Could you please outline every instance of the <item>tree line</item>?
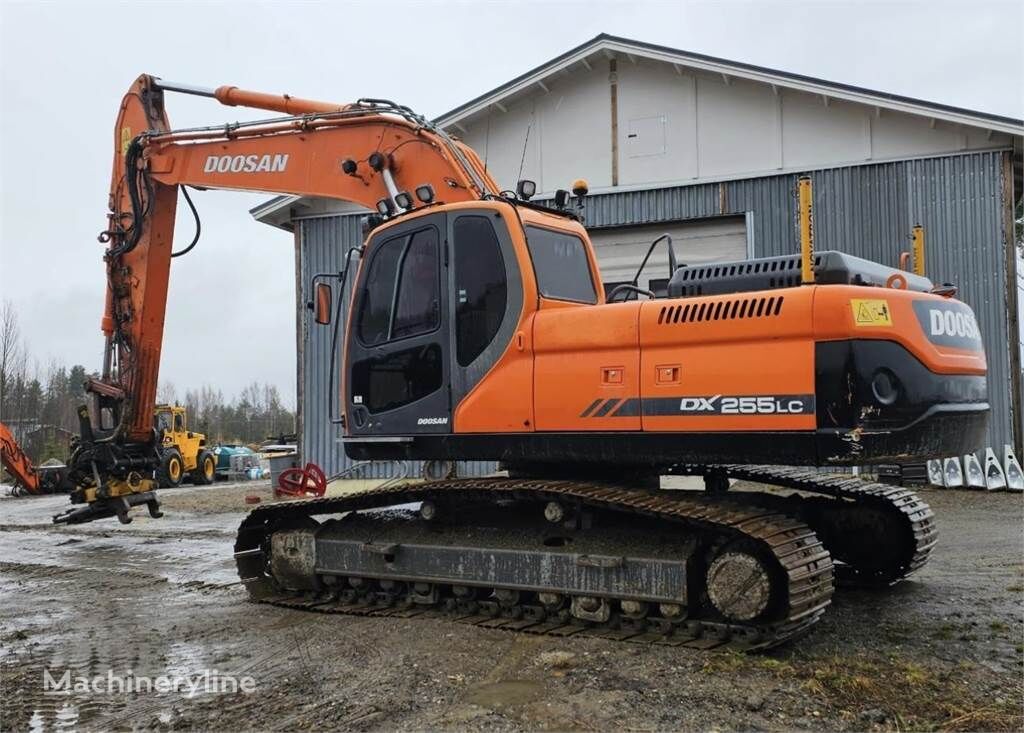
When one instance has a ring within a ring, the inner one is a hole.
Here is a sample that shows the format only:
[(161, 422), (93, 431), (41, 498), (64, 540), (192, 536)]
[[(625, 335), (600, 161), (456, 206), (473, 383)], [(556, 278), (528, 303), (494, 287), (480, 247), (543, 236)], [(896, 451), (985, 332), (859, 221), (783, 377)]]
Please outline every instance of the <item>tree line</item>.
[[(9, 300), (0, 304), (0, 420), (7, 424), (24, 443), (23, 447), (33, 461), (42, 462), (50, 458), (66, 460), (68, 434), (78, 434), (77, 407), (87, 401), (83, 384), (89, 376), (99, 376), (80, 365), (69, 366), (52, 360), (44, 366), (32, 357), (27, 343), (21, 333), (16, 310)], [(287, 436), (295, 432), (295, 413), (283, 403), (276, 385), (253, 382), (231, 397), (209, 385), (179, 391), (173, 383), (162, 382), (158, 391), (157, 403), (180, 404), (187, 408), (189, 430), (206, 434), (208, 444), (258, 444), (273, 436)], [(30, 432), (36, 435), (31, 439), (24, 438)]]

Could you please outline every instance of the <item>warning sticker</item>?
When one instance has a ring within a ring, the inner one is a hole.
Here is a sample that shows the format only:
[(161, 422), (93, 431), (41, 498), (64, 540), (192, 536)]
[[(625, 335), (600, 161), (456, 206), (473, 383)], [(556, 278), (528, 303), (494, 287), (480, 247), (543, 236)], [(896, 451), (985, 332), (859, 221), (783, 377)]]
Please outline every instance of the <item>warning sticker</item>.
[(890, 309), (887, 300), (869, 299), (850, 299), (855, 325), (859, 327), (889, 327), (893, 325)]

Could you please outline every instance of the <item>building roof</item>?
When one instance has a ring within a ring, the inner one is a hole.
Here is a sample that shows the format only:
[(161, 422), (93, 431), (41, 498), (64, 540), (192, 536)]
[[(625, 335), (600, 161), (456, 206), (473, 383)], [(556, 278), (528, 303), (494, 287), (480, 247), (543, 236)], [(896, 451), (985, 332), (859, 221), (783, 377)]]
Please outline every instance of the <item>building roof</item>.
[(601, 33), (590, 40), (495, 88), (437, 117), (434, 121), (443, 126), (453, 126), (492, 105), (535, 86), (542, 86), (546, 79), (578, 64), (588, 66), (592, 57), (601, 55), (645, 58), (675, 65), (678, 72), (684, 67), (770, 84), (776, 87), (788, 88), (868, 105), (1016, 135), (1024, 135), (1024, 120), (972, 110), (783, 71)]
[[(640, 58), (671, 64), (680, 74), (684, 68), (769, 84), (776, 88), (786, 88), (866, 105), (1018, 136), (1024, 136), (1024, 120), (943, 104), (726, 59), (602, 33), (554, 58), (435, 118), (434, 122), (444, 127), (461, 128), (461, 123), (509, 99), (538, 87), (545, 89), (545, 81), (577, 66), (590, 68), (595, 57), (607, 58), (622, 57), (632, 60)], [(293, 215), (314, 216), (322, 214), (310, 200), (295, 195), (279, 195), (250, 209), (250, 214), (257, 220), (291, 231)]]

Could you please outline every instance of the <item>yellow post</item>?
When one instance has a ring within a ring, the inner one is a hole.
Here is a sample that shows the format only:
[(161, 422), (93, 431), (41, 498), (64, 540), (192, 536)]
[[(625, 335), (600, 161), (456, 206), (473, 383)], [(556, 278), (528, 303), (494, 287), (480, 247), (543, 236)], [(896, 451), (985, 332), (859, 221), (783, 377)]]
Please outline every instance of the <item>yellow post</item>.
[(806, 285), (815, 283), (814, 260), (813, 225), (813, 195), (812, 182), (810, 177), (805, 176), (798, 178), (799, 229), (801, 252), (801, 282)]
[(914, 225), (912, 232), (912, 256), (913, 272), (917, 275), (924, 276), (925, 272), (925, 249), (924, 230), (921, 225)]

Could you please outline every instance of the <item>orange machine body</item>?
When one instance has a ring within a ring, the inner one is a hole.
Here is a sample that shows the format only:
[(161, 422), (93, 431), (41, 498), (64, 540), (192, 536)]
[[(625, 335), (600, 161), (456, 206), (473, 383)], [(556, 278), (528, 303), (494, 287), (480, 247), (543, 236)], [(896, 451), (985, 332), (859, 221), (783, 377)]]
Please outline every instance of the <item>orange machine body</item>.
[[(607, 303), (592, 248), (585, 248), (593, 292), (592, 302), (575, 302), (543, 295), (528, 243), (530, 227), (552, 228), (587, 240), (583, 226), (566, 218), (496, 202), (469, 202), (448, 208), (448, 214), (484, 213), (509, 231), (517, 276), (522, 284), (522, 304), (501, 352), (464, 395), (452, 394), (450, 420), (443, 407), (412, 409), (414, 422), (388, 421), (388, 412), (368, 414), (364, 389), (342, 385), (350, 452), (353, 457), (498, 458), (512, 463), (545, 460), (625, 463), (687, 461), (766, 461), (798, 463), (871, 463), (948, 449), (952, 431), (973, 442), (984, 427), (986, 361), (979, 339), (963, 347), (935, 344), (915, 308), (955, 308), (964, 323), (974, 323), (968, 307), (940, 295), (903, 289), (831, 284), (786, 287), (704, 296)], [(359, 329), (360, 297), (376, 243), (388, 240), (391, 226), (415, 231), (415, 218), (438, 215), (423, 211), (377, 229), (369, 240), (348, 322), (346, 377), (351, 378), (365, 354), (353, 334)], [(870, 393), (875, 381), (904, 392), (899, 405), (874, 404), (854, 392), (857, 377)], [(915, 403), (916, 386), (900, 381), (958, 385), (943, 396), (926, 395)], [(443, 224), (450, 248), (458, 233)], [(915, 434), (930, 420), (941, 426)], [(424, 419), (438, 435), (423, 434)], [(437, 341), (458, 336), (427, 336)]]
[[(106, 249), (107, 293), (102, 329), (107, 341), (102, 376), (87, 385), (94, 401), (83, 419), (81, 465), (71, 467), (78, 485), (88, 487), (96, 474), (127, 480), (152, 469), (157, 457), (151, 423), (161, 352), (179, 187), (260, 191), (347, 200), (380, 212), (387, 223), (376, 223), (362, 252), (345, 336), (344, 367), (337, 376), (346, 449), (354, 457), (476, 459), (524, 462), (660, 465), (671, 461), (710, 462), (847, 463), (962, 452), (984, 427), (984, 357), (979, 338), (936, 340), (923, 332), (921, 304), (947, 301), (924, 291), (842, 285), (747, 288), (716, 295), (607, 303), (592, 245), (577, 216), (503, 194), (473, 150), (405, 107), (376, 99), (341, 105), (223, 87), (204, 90), (141, 76), (124, 96), (115, 128)], [(172, 131), (164, 107), (164, 90), (201, 94), (221, 102), (285, 113), (285, 118)], [(949, 300), (950, 314), (963, 329), (974, 319), (967, 307)], [(490, 268), (483, 291), (464, 278), (475, 269)], [(870, 391), (880, 389), (892, 404), (873, 405)], [(425, 290), (403, 285), (418, 278)]]

